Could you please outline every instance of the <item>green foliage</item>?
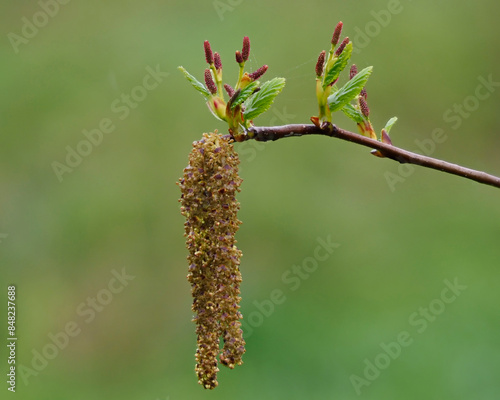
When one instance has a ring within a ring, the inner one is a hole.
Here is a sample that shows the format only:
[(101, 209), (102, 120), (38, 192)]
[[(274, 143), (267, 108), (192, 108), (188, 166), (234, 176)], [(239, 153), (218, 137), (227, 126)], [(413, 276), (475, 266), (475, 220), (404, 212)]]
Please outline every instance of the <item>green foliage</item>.
[[(276, 97), (281, 91), (285, 84), (285, 78), (275, 78), (265, 83), (261, 86), (258, 80), (267, 70), (269, 66), (265, 65), (251, 73), (244, 72), (245, 62), (248, 58), (250, 46), (249, 38), (245, 36), (242, 51), (237, 50), (235, 56), (237, 62), (239, 66), (239, 76), (234, 90), (230, 85), (224, 83), (222, 77), (222, 63), (212, 62), (213, 54), (209, 42), (205, 41), (205, 54), (210, 66), (210, 70), (205, 70), (205, 86), (183, 68), (179, 67), (192, 86), (204, 96), (209, 109), (216, 118), (227, 122), (229, 132), (236, 141), (243, 140), (245, 132), (253, 123), (253, 119), (268, 110)], [(226, 89), (230, 97), (229, 102), (225, 101), (225, 93), (222, 88)]]
[[(228, 124), (228, 130), (236, 141), (244, 140), (245, 131), (251, 127), (254, 119), (269, 109), (275, 98), (282, 90), (285, 84), (285, 78), (275, 78), (262, 84), (258, 80), (268, 69), (267, 64), (252, 73), (245, 72), (245, 61), (242, 57), (242, 53), (249, 50), (249, 38), (244, 37), (244, 49), (236, 51), (235, 56), (239, 66), (239, 74), (235, 89), (224, 83), (222, 77), (222, 65), (216, 66), (210, 62), (211, 75), (205, 70), (205, 84), (200, 82), (182, 67), (179, 68), (193, 87), (203, 95), (212, 114), (218, 119), (224, 121)], [(345, 38), (339, 48), (335, 51), (343, 24), (340, 21), (335, 30), (336, 41), (332, 45), (329, 53), (321, 52), (316, 65), (316, 96), (318, 100), (319, 116), (310, 118), (319, 127), (324, 122), (332, 122), (331, 114), (336, 111), (341, 111), (349, 118), (355, 122), (363, 135), (376, 139), (376, 135), (368, 117), (370, 110), (366, 102), (366, 94), (363, 90), (373, 70), (371, 66), (364, 69), (358, 73), (355, 65), (352, 66), (349, 74), (351, 78), (340, 90), (335, 84), (342, 73), (347, 67), (353, 52), (353, 43)], [(393, 118), (387, 124), (384, 131), (388, 132), (397, 119)], [(227, 103), (223, 86), (231, 97)], [(205, 41), (205, 50), (211, 51), (208, 41)], [(363, 91), (363, 99), (359, 97)], [(324, 60), (327, 53), (329, 58)]]
[(258, 87), (259, 85), (259, 81), (255, 81), (250, 83), (243, 89), (237, 94), (234, 100), (231, 104), (231, 109), (242, 103), (248, 99)]
[(275, 78), (262, 84), (261, 89), (252, 96), (247, 99), (244, 104), (245, 106), (244, 116), (245, 120), (252, 120), (270, 108), (275, 98), (282, 90), (285, 84), (285, 78)]
[(339, 56), (334, 58), (334, 62), (332, 67), (327, 71), (326, 70), (324, 81), (322, 85), (324, 89), (331, 84), (338, 78), (340, 74), (345, 68), (348, 62), (351, 57), (353, 49), (353, 45), (350, 41), (345, 47), (341, 54)]
[(384, 128), (385, 129), (387, 133), (389, 133), (393, 125), (397, 122), (398, 118), (397, 117), (393, 117), (387, 122)]
[(362, 123), (364, 120), (364, 118), (361, 112), (352, 105), (348, 103), (341, 110), (345, 115), (358, 124), (358, 123)]
[(339, 90), (328, 97), (328, 106), (331, 112), (334, 112), (340, 110), (345, 107), (348, 103), (356, 98), (364, 87), (368, 79), (372, 72), (373, 68), (371, 66), (366, 68), (361, 71), (350, 80), (341, 88)]
[(179, 66), (178, 68), (185, 76), (187, 80), (191, 83), (194, 88), (198, 91), (207, 99), (211, 96), (210, 92), (206, 89), (204, 85), (200, 82), (183, 67)]

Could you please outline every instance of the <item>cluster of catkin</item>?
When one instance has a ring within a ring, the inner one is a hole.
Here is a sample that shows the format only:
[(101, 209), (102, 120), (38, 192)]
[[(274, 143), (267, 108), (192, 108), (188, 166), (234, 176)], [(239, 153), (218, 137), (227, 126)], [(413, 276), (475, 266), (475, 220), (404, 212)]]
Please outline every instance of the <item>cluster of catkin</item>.
[[(186, 219), (185, 226), (186, 246), (189, 252), (188, 259), (189, 269), (188, 280), (191, 284), (193, 300), (192, 309), (195, 314), (194, 321), (197, 326), (196, 372), (201, 385), (209, 390), (217, 387), (218, 355), (222, 364), (231, 368), (242, 363), (242, 356), (245, 351), (240, 320), (242, 316), (239, 310), (241, 276), (239, 268), (241, 252), (236, 246), (235, 234), (241, 223), (236, 217), (240, 206), (235, 197), (242, 181), (238, 175), (239, 158), (232, 146), (230, 136), (222, 136), (216, 132), (204, 134), (202, 139), (193, 143), (193, 148), (189, 156), (189, 165), (184, 169), (184, 173), (178, 184), (181, 190), (181, 213)], [(219, 341), (223, 337), (223, 346), (220, 350)]]

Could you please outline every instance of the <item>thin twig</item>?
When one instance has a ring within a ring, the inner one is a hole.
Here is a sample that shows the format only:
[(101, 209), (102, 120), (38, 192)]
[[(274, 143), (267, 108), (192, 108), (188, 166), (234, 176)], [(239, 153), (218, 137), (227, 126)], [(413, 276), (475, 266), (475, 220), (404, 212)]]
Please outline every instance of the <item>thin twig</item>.
[(345, 130), (329, 124), (324, 129), (311, 124), (292, 124), (290, 125), (263, 127), (253, 127), (249, 128), (240, 140), (272, 141), (288, 137), (295, 137), (309, 135), (321, 135), (333, 137), (352, 142), (374, 149), (378, 150), (386, 157), (402, 163), (406, 163), (418, 165), (452, 174), (476, 181), (477, 182), (500, 188), (500, 178), (481, 171), (474, 170), (427, 156), (420, 155), (397, 147), (390, 144), (383, 143), (350, 131)]

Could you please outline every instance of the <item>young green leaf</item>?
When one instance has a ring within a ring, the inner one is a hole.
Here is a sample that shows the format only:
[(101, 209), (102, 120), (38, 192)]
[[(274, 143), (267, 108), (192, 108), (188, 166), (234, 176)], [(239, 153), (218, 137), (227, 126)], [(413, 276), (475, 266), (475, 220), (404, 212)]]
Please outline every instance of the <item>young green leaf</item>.
[(372, 73), (373, 67), (367, 67), (361, 71), (350, 80), (341, 88), (339, 90), (328, 97), (328, 105), (331, 112), (334, 112), (340, 110), (347, 104), (351, 101), (355, 99), (359, 94), (365, 85), (371, 73)]
[(345, 47), (341, 54), (336, 58), (332, 67), (326, 72), (324, 81), (323, 85), (323, 89), (324, 89), (338, 78), (340, 74), (345, 68), (348, 62), (351, 57), (353, 49), (353, 45), (350, 41)]
[(244, 116), (245, 120), (252, 120), (256, 117), (269, 109), (273, 102), (275, 97), (281, 92), (285, 84), (285, 78), (275, 78), (262, 84), (261, 89), (252, 96), (250, 96), (244, 103), (245, 107)]
[(236, 98), (232, 101), (231, 105), (231, 109), (242, 103), (248, 99), (253, 93), (255, 89), (259, 86), (259, 81), (255, 81), (250, 83), (236, 95)]
[(207, 99), (211, 96), (210, 92), (206, 89), (204, 85), (200, 82), (193, 76), (184, 68), (180, 65), (178, 68), (185, 76), (187, 80), (191, 83), (194, 88), (198, 91)]
[(392, 127), (396, 122), (399, 119), (396, 117), (394, 117), (389, 120), (384, 128), (385, 129), (387, 133), (389, 133)]
[(341, 110), (344, 114), (352, 120), (357, 123), (363, 123), (364, 119), (362, 113), (353, 106), (352, 105), (348, 103)]

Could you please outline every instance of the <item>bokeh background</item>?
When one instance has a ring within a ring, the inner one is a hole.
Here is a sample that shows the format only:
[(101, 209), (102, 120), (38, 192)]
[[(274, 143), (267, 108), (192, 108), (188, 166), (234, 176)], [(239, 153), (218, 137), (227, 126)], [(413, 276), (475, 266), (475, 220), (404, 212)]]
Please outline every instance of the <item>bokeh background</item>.
[[(315, 113), (314, 66), (320, 50), (328, 48), (334, 25), (341, 19), (358, 52), (352, 59), (361, 68), (373, 64), (375, 69), (367, 87), (373, 122), (378, 131), (392, 115), (400, 117), (391, 134), (395, 144), (413, 151), (438, 128), (447, 136), (443, 143), (434, 143), (433, 156), (500, 175), (498, 116), (500, 92), (494, 84), (477, 100), (473, 100), (481, 78), (500, 83), (499, 4), (493, 1), (280, 1), (72, 1), (43, 11), (44, 0), (5, 2), (1, 12), (0, 77), (0, 254), (2, 321), (6, 321), (7, 284), (17, 285), (17, 391), (12, 395), (2, 383), (2, 398), (37, 399), (360, 399), (497, 399), (500, 391), (499, 190), (428, 169), (400, 170), (396, 162), (374, 158), (366, 148), (324, 137), (295, 138), (266, 144), (239, 144), (242, 178), (239, 245), (243, 252), (242, 312), (247, 318), (247, 349), (243, 365), (232, 371), (221, 366), (218, 389), (207, 392), (197, 384), (194, 369), (195, 337), (183, 234), (176, 182), (186, 164), (191, 145), (203, 132), (226, 128), (209, 114), (201, 96), (190, 87), (176, 67), (182, 65), (201, 80), (205, 66), (202, 42), (208, 38), (222, 57), (225, 79), (233, 84), (237, 71), (234, 54), (246, 34), (252, 40), (250, 71), (268, 63), (267, 77), (284, 76), (288, 83), (271, 110), (256, 121), (260, 124), (307, 123)], [(83, 131), (95, 129), (108, 118), (116, 128), (59, 179), (53, 168), (85, 139)], [(289, 284), (283, 276), (310, 261), (321, 238), (340, 245), (315, 270)], [(139, 95), (149, 67), (163, 72), (156, 88), (123, 110), (122, 96)], [(388, 362), (382, 347), (408, 333), (412, 341)], [(447, 280), (467, 287), (448, 305), (440, 300)], [(24, 26), (35, 18), (40, 29), (24, 28), (29, 38), (19, 39)], [(352, 122), (337, 114), (335, 123), (355, 131)], [(278, 289), (282, 301), (271, 310), (269, 300)], [(7, 374), (6, 347), (1, 346), (1, 370)], [(66, 342), (63, 337), (68, 324), (79, 331)], [(364, 371), (374, 361), (385, 367), (377, 372)], [(457, 115), (453, 109), (465, 101), (469, 111)], [(112, 277), (124, 273), (129, 276), (121, 287)], [(390, 189), (387, 173), (402, 177)], [(367, 380), (355, 389), (353, 374)], [(59, 337), (61, 345), (56, 349), (50, 337)]]

